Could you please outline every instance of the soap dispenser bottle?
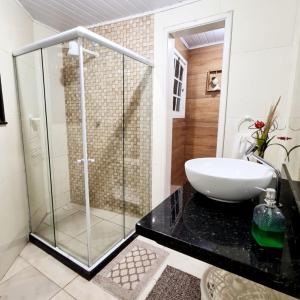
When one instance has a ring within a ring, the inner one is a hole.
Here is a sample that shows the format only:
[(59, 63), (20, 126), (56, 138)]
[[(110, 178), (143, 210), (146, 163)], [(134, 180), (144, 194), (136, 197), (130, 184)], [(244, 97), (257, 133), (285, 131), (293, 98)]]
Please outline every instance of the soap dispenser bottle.
[(274, 188), (269, 188), (265, 190), (266, 192), (265, 203), (257, 205), (254, 209), (253, 216), (252, 226), (251, 231), (253, 237), (259, 245), (264, 247), (279, 248), (283, 248), (284, 244), (284, 236), (286, 227), (286, 223), (285, 218), (280, 209), (276, 206), (276, 202), (275, 200), (276, 196), (276, 192)]

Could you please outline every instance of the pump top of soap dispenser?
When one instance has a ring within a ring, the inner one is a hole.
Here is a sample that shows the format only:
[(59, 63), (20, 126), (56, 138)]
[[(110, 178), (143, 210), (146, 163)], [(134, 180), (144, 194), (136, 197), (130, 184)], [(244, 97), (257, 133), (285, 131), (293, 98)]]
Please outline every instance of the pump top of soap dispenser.
[(276, 190), (273, 188), (266, 188), (268, 189), (264, 190), (266, 193), (264, 201), (265, 201), (267, 206), (273, 208), (276, 206)]

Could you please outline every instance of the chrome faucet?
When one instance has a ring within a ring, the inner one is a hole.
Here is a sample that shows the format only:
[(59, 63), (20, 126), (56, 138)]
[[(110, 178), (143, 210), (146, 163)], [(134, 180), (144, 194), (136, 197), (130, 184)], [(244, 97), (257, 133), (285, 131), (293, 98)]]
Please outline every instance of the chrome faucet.
[(245, 151), (245, 155), (249, 161), (250, 156), (254, 158), (261, 163), (268, 166), (272, 168), (276, 176), (276, 203), (277, 207), (281, 206), (280, 202), (279, 204), (279, 199), (281, 188), (281, 174), (279, 170), (270, 163), (265, 160), (257, 155), (255, 153), (258, 147), (257, 146), (255, 143), (251, 143), (251, 144), (247, 150)]

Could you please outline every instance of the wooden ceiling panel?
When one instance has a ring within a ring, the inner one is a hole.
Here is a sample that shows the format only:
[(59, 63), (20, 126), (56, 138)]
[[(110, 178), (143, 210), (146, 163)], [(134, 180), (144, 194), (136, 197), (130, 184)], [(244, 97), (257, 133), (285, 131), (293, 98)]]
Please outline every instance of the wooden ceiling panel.
[(60, 31), (63, 31), (78, 26), (85, 26), (127, 17), (148, 12), (169, 6), (178, 4), (185, 1), (181, 0), (101, 0), (18, 0), (23, 6), (32, 16), (36, 20)]

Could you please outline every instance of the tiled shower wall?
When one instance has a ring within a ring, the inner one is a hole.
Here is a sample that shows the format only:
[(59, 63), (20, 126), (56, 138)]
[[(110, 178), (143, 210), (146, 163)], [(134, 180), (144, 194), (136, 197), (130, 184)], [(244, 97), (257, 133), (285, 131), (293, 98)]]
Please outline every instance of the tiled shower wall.
[[(151, 68), (131, 59), (104, 47), (84, 41), (84, 47), (97, 52), (99, 56), (95, 57), (85, 54), (84, 59), (87, 124), (88, 156), (96, 161), (89, 164), (89, 178), (90, 200), (91, 206), (112, 211), (123, 212), (122, 199), (125, 192), (125, 209), (128, 214), (141, 216), (149, 211), (151, 195), (151, 116), (152, 102), (151, 91), (152, 73)], [(83, 166), (75, 162), (82, 157), (82, 138), (79, 95), (78, 59), (70, 56), (64, 56), (64, 72), (69, 158), (71, 201), (82, 204), (84, 200), (83, 179)], [(153, 16), (147, 16), (120, 22), (91, 28), (89, 29), (152, 60), (153, 56)]]

